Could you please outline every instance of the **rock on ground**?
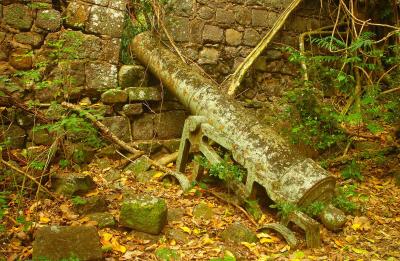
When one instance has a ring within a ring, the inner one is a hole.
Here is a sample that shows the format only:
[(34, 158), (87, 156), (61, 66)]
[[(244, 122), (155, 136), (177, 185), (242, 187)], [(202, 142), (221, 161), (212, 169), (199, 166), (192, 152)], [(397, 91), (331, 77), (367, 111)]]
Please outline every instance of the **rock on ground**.
[(95, 227), (87, 226), (66, 227), (60, 226), (46, 226), (38, 229), (35, 234), (35, 240), (33, 243), (33, 260), (68, 260), (72, 257), (82, 261), (87, 260), (102, 260), (102, 253), (99, 236)]
[(225, 242), (238, 243), (245, 242), (254, 243), (258, 241), (256, 234), (249, 229), (247, 227), (240, 223), (236, 223), (231, 225), (230, 225), (221, 233), (221, 237)]
[(165, 225), (167, 221), (167, 206), (165, 200), (163, 199), (147, 195), (136, 195), (134, 196), (128, 196), (122, 204), (120, 215), (120, 222), (123, 226), (147, 233), (152, 234), (159, 234)]

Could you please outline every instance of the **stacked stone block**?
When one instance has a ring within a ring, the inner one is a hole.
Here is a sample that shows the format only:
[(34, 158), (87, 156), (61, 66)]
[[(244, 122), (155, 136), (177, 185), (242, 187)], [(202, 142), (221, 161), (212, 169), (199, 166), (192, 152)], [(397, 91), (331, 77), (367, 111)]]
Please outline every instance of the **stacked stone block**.
[[(169, 95), (165, 96), (158, 83), (139, 65), (121, 65), (120, 56), (121, 39), (126, 12), (126, 0), (73, 0), (61, 1), (65, 6), (54, 5), (52, 0), (25, 1), (21, 0), (3, 0), (0, 4), (0, 86), (7, 86), (10, 92), (24, 102), (31, 101), (42, 104), (43, 111), (50, 119), (58, 120), (64, 111), (50, 112), (53, 107), (45, 109), (50, 103), (63, 101), (78, 102), (99, 112), (103, 117), (103, 121), (118, 137), (128, 142), (139, 139), (168, 139), (180, 137), (186, 113), (180, 104)], [(4, 106), (0, 111), (2, 122), (0, 128), (0, 142), (7, 142), (11, 148), (21, 148), (32, 145), (50, 145), (54, 138), (45, 130), (32, 130), (35, 123), (33, 116), (11, 107), (7, 99), (3, 99), (0, 94), (0, 107)], [(23, 75), (29, 75), (39, 80), (24, 80)], [(72, 149), (75, 144), (70, 144)]]
[[(182, 50), (184, 55), (204, 68), (206, 72), (221, 82), (229, 76), (259, 42), (262, 38), (273, 25), (282, 11), (288, 6), (291, 0), (272, 0), (266, 1), (254, 0), (172, 0), (167, 8), (165, 23), (174, 40)], [(296, 73), (295, 67), (286, 62), (282, 61), (282, 52), (278, 49), (283, 45), (296, 46), (299, 33), (318, 28), (326, 23), (321, 17), (320, 10), (320, 1), (305, 1), (300, 8), (292, 15), (274, 41), (282, 45), (273, 45), (264, 54), (257, 63), (258, 65), (254, 69), (262, 74), (269, 73), (268, 84), (272, 81), (278, 84), (283, 80)], [(254, 89), (254, 81), (266, 85), (265, 75), (254, 75), (252, 89)], [(267, 63), (273, 64), (279, 63), (279, 70), (267, 71)], [(279, 52), (279, 57), (275, 54)]]

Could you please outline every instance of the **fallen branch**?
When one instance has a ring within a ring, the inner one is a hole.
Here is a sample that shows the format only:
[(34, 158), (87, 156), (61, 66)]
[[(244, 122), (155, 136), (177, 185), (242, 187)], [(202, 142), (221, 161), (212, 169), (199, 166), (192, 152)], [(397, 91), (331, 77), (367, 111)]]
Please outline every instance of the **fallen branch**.
[(82, 115), (92, 122), (100, 131), (103, 135), (114, 143), (116, 144), (127, 151), (133, 154), (132, 160), (133, 160), (140, 157), (140, 156), (144, 154), (144, 152), (133, 147), (129, 145), (125, 142), (121, 140), (107, 128), (104, 124), (99, 121), (90, 113), (82, 109), (79, 105), (75, 105), (70, 103), (64, 102), (62, 102), (62, 106), (69, 109), (79, 113), (81, 115)]
[(236, 92), (248, 70), (263, 51), (267, 48), (269, 44), (285, 23), (290, 14), (291, 14), (302, 1), (303, 0), (293, 0), (289, 5), (283, 12), (279, 17), (272, 27), (259, 43), (246, 58), (239, 66), (234, 73), (233, 73), (228, 81), (229, 86), (228, 91), (228, 96), (234, 96)]

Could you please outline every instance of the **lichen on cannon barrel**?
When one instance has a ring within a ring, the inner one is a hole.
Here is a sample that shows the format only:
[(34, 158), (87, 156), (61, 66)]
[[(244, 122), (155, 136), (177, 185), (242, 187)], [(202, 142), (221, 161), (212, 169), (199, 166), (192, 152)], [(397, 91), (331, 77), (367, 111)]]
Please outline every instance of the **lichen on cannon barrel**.
[[(293, 150), (289, 145), (273, 128), (258, 121), (254, 115), (247, 111), (236, 101), (224, 95), (212, 81), (203, 77), (200, 73), (185, 63), (181, 59), (166, 48), (159, 39), (148, 31), (137, 36), (132, 40), (130, 48), (137, 58), (153, 72), (162, 82), (194, 116), (190, 116), (186, 121), (182, 137), (177, 163), (177, 171), (184, 172), (190, 148), (195, 148), (204, 155), (212, 163), (218, 163), (220, 159), (217, 153), (211, 147), (209, 141), (212, 140), (231, 152), (234, 160), (243, 166), (247, 171), (247, 176), (244, 187), (245, 194), (249, 196), (255, 183), (264, 187), (270, 199), (276, 202), (287, 202), (295, 204), (300, 207), (304, 207), (316, 201), (328, 203), (334, 195), (335, 185), (334, 177), (312, 160), (305, 157)], [(288, 222), (296, 223), (305, 230), (315, 227), (312, 219), (304, 215), (298, 216), (292, 215)], [(336, 228), (344, 223), (344, 214), (339, 214), (335, 208), (334, 215), (326, 215), (324, 221), (335, 225), (327, 224), (327, 226)], [(317, 246), (319, 242), (319, 233), (316, 240), (307, 240), (310, 246)]]

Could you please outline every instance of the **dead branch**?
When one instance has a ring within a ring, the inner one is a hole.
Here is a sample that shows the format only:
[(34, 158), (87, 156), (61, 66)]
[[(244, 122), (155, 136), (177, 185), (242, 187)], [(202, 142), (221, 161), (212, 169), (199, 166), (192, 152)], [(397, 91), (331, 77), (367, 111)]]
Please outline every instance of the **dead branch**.
[(228, 89), (228, 95), (234, 96), (244, 77), (249, 69), (262, 52), (267, 48), (269, 44), (285, 23), (290, 14), (291, 14), (302, 1), (303, 0), (293, 0), (285, 10), (281, 14), (277, 20), (269, 31), (263, 38), (259, 43), (239, 66), (234, 73), (233, 73), (228, 81), (229, 86)]

